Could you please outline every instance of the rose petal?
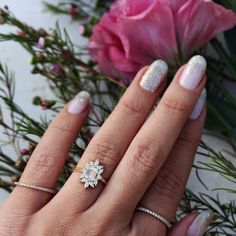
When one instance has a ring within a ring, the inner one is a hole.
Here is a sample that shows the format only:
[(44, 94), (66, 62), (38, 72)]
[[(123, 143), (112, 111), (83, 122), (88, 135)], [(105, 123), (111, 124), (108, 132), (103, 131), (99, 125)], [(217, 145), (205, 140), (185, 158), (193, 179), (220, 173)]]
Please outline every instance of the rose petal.
[(226, 30), (232, 27), (236, 24), (236, 15), (232, 11), (228, 10), (221, 6), (211, 1), (195, 0), (189, 0), (181, 9), (177, 14), (176, 18), (178, 35), (182, 46), (182, 51), (185, 56), (190, 54), (196, 49), (197, 49), (206, 43), (211, 39), (219, 32)]

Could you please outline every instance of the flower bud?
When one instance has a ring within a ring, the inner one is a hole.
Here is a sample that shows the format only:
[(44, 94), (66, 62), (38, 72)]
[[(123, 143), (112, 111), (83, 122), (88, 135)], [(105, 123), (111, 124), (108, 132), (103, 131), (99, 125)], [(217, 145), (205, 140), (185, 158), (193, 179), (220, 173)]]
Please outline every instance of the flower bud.
[(45, 46), (45, 38), (43, 37), (39, 37), (38, 42), (37, 44), (38, 48), (43, 49)]
[(34, 97), (32, 102), (33, 102), (34, 105), (40, 105), (42, 100), (41, 97), (37, 96), (35, 97)]
[(50, 68), (51, 73), (56, 74), (58, 74), (60, 72), (61, 68), (59, 64), (53, 64)]
[(23, 155), (28, 155), (29, 154), (29, 150), (27, 149), (23, 149), (20, 151), (21, 155), (25, 156)]
[(20, 38), (24, 38), (25, 36), (25, 32), (21, 31), (17, 32), (17, 34)]

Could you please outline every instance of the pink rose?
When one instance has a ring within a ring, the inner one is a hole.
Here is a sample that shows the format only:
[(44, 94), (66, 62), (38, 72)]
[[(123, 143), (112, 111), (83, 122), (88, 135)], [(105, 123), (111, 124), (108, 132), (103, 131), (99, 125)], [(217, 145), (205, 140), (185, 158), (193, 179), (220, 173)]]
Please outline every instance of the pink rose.
[(215, 3), (211, 0), (117, 0), (112, 6), (109, 12), (103, 15), (100, 21), (94, 28), (89, 44), (89, 49), (92, 59), (97, 62), (101, 71), (105, 74), (115, 78), (131, 79), (139, 69), (157, 59), (162, 59), (168, 62), (169, 64), (174, 65), (179, 61), (180, 56), (186, 58), (196, 50), (200, 48), (218, 33), (236, 25), (236, 14)]

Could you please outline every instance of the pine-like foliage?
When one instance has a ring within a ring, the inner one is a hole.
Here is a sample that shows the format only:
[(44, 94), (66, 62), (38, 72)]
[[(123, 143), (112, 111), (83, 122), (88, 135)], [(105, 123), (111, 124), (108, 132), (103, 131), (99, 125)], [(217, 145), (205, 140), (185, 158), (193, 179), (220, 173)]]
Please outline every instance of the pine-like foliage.
[[(31, 73), (43, 75), (48, 82), (52, 92), (55, 96), (55, 100), (45, 100), (36, 94), (32, 102), (37, 107), (52, 111), (47, 116), (34, 119), (16, 104), (14, 97), (14, 88), (15, 82), (14, 73), (0, 63), (0, 93), (1, 105), (8, 106), (9, 114), (0, 112), (0, 127), (5, 137), (0, 144), (0, 187), (9, 192), (13, 190), (13, 182), (19, 179), (35, 147), (51, 121), (63, 106), (69, 101), (81, 90), (88, 90), (92, 95), (92, 109), (88, 120), (73, 145), (68, 155), (64, 168), (58, 181), (58, 188), (63, 186), (84, 150), (96, 131), (100, 127), (111, 112), (126, 88), (125, 82), (115, 80), (100, 73), (95, 65), (89, 58), (88, 51), (72, 42), (66, 30), (56, 24), (55, 28), (48, 31), (44, 29), (35, 29), (27, 24), (20, 21), (5, 7), (0, 10), (0, 24), (7, 24), (17, 27), (16, 33), (0, 34), (0, 41), (14, 41), (18, 43), (28, 51), (32, 57), (31, 63), (33, 68)], [(223, 80), (236, 81), (236, 56), (228, 52), (216, 38), (210, 43), (218, 54), (218, 58), (213, 58), (207, 54), (208, 45), (200, 51), (209, 60), (209, 67), (207, 73), (209, 80), (207, 87), (209, 95), (208, 106), (209, 111), (207, 128), (212, 130), (230, 143), (235, 151), (236, 125), (236, 100), (224, 86)], [(226, 204), (221, 202), (220, 198), (211, 197), (210, 191), (216, 191), (220, 194), (227, 192), (236, 193), (236, 189), (220, 189), (208, 190), (209, 194), (195, 193), (187, 189), (176, 218), (180, 218), (187, 213), (208, 208), (214, 212), (215, 216), (208, 235), (236, 235), (236, 203), (232, 201)], [(92, 29), (103, 13), (108, 10), (112, 0), (94, 1), (73, 0), (56, 5), (46, 4), (46, 8), (56, 14), (66, 14), (84, 26), (83, 37), (90, 37)], [(236, 183), (236, 167), (224, 153), (218, 153), (201, 141), (199, 154), (206, 157), (206, 161), (197, 163), (194, 167), (200, 182), (199, 171), (215, 172), (224, 177), (226, 182)], [(10, 146), (15, 153), (15, 157), (9, 156), (5, 146)], [(38, 46), (40, 37), (45, 38), (43, 47)], [(228, 8), (234, 7), (229, 0), (224, 2)], [(168, 75), (170, 79), (177, 68), (171, 68), (172, 72)], [(10, 117), (11, 122), (6, 122), (6, 118)], [(233, 161), (236, 154), (232, 154)], [(228, 118), (234, 116), (234, 120)], [(203, 183), (206, 187), (208, 183)]]

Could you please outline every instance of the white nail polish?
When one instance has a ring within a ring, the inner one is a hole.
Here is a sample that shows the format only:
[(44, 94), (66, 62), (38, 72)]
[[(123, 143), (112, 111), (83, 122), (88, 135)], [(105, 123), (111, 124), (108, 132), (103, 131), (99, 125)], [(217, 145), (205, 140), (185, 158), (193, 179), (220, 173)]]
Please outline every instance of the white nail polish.
[(185, 88), (189, 90), (194, 90), (199, 84), (206, 70), (207, 64), (205, 58), (199, 55), (192, 57), (185, 67), (184, 71), (183, 71), (181, 76), (179, 80), (180, 85)]
[(196, 217), (196, 218), (190, 226), (188, 230), (186, 235), (189, 236), (203, 236), (205, 232), (206, 232), (209, 225), (212, 221), (213, 217), (213, 215), (212, 211), (204, 211)]
[(199, 97), (194, 109), (190, 117), (190, 119), (192, 119), (193, 120), (198, 118), (201, 114), (204, 107), (207, 95), (207, 94), (205, 87), (200, 96), (201, 97)]
[(90, 97), (90, 94), (86, 91), (81, 91), (70, 103), (68, 107), (68, 112), (72, 114), (79, 114), (83, 112), (86, 108), (88, 105)]
[(167, 63), (162, 60), (157, 60), (151, 64), (146, 72), (143, 76), (140, 82), (140, 86), (145, 90), (151, 92), (155, 92), (161, 81), (166, 75), (168, 71), (168, 67)]

